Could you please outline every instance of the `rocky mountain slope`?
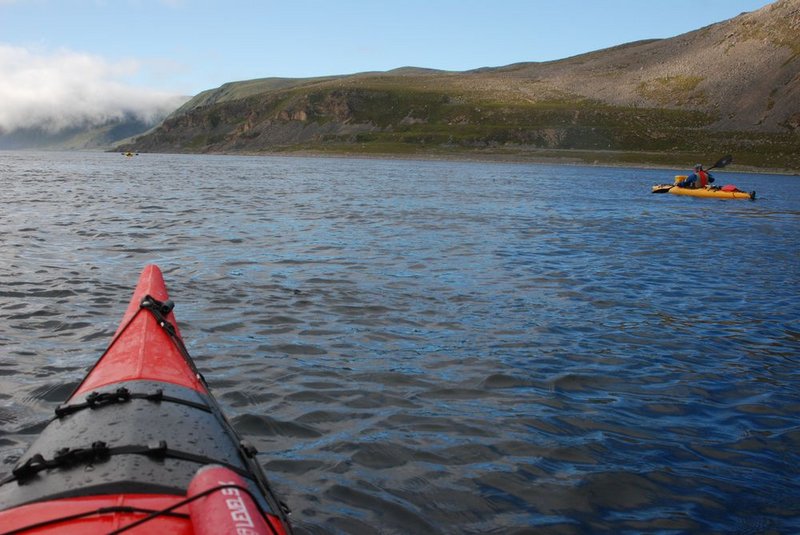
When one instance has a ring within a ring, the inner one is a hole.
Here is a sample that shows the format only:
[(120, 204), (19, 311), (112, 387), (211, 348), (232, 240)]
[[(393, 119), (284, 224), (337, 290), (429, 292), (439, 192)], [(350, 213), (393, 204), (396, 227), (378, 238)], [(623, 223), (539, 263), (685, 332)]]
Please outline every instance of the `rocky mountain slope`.
[(800, 0), (781, 0), (753, 13), (745, 13), (736, 18), (670, 39), (635, 43), (543, 65), (529, 64), (511, 66), (501, 71), (523, 79), (540, 79), (561, 90), (621, 106), (690, 108), (718, 114), (718, 120), (709, 126), (715, 129), (774, 131), (800, 129)]
[(386, 72), (303, 79), (268, 79), (229, 83), (194, 97), (154, 130), (122, 149), (169, 152), (266, 152), (308, 150), (319, 152), (492, 155), (524, 158), (549, 156), (587, 161), (679, 163), (697, 159), (704, 161), (724, 152), (733, 152), (738, 163), (773, 168), (800, 170), (800, 0), (780, 0), (757, 11), (669, 39), (636, 42), (552, 62), (520, 64), (462, 72), (407, 68)]

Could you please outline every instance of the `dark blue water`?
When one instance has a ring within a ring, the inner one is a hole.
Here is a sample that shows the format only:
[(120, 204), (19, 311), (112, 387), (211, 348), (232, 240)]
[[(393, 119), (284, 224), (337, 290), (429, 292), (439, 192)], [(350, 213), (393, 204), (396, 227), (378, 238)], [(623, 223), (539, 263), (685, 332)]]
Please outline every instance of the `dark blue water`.
[(256, 447), (275, 487), (290, 506), (299, 533), (789, 533), (800, 532), (800, 178), (719, 172), (716, 179), (758, 192), (758, 201), (719, 201), (650, 194), (650, 185), (669, 181), (677, 171), (536, 165), (295, 158), (0, 152), (0, 473), (6, 473), (110, 340), (143, 265), (154, 262), (164, 270), (185, 340), (227, 414)]

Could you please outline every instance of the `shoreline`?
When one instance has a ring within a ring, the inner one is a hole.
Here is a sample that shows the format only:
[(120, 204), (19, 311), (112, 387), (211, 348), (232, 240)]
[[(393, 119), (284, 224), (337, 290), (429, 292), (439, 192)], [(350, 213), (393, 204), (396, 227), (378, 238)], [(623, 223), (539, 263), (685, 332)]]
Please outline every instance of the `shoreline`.
[[(535, 164), (567, 166), (607, 167), (676, 170), (687, 170), (699, 161), (708, 160), (709, 167), (718, 156), (711, 159), (692, 154), (673, 155), (669, 153), (616, 151), (588, 151), (576, 149), (545, 149), (527, 152), (516, 151), (507, 153), (467, 151), (371, 152), (359, 151), (307, 149), (287, 149), (266, 151), (206, 151), (202, 152), (182, 151), (152, 151), (138, 151), (139, 154), (185, 154), (231, 156), (298, 157), (317, 158), (339, 158), (385, 160), (433, 161), (491, 163)], [(726, 171), (749, 174), (767, 174), (789, 176), (800, 176), (800, 169), (778, 168), (763, 168), (746, 165), (736, 164), (734, 154), (734, 162), (725, 168)], [(104, 152), (121, 152), (117, 149), (98, 150)], [(647, 156), (653, 156), (649, 162)], [(652, 160), (665, 160), (661, 162)]]
[[(650, 153), (635, 153), (616, 151), (572, 151), (565, 149), (561, 155), (530, 154), (464, 153), (372, 153), (316, 150), (260, 151), (216, 151), (190, 154), (227, 155), (283, 157), (335, 158), (392, 160), (462, 162), (487, 163), (538, 164), (546, 165), (618, 168), (633, 168), (659, 170), (688, 170), (698, 161), (702, 162), (703, 158), (686, 159), (684, 163), (663, 163), (640, 161), (614, 160), (613, 155), (638, 155)], [(748, 174), (767, 174), (787, 176), (800, 176), (800, 170), (781, 168), (763, 168), (736, 164), (735, 162), (725, 167), (725, 171)], [(603, 159), (594, 158), (590, 162), (576, 154), (603, 156)], [(660, 156), (665, 156), (664, 153), (651, 153)], [(708, 167), (714, 162), (709, 160)], [(551, 149), (546, 152), (555, 152)]]

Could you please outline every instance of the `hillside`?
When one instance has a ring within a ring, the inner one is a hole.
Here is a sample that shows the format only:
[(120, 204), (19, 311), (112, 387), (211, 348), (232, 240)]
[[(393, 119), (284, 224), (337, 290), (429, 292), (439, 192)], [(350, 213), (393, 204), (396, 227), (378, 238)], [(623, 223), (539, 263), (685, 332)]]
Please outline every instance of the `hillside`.
[(735, 153), (737, 163), (764, 168), (800, 170), (800, 0), (780, 0), (762, 9), (670, 39), (641, 41), (547, 63), (524, 63), (464, 72), (448, 72), (408, 67), (386, 72), (301, 79), (266, 79), (229, 83), (196, 96), (147, 134), (120, 148), (140, 151), (246, 153), (301, 151), (374, 154), (457, 155), (527, 158), (553, 157), (578, 161), (596, 161), (682, 164), (692, 160), (707, 160), (725, 152)]

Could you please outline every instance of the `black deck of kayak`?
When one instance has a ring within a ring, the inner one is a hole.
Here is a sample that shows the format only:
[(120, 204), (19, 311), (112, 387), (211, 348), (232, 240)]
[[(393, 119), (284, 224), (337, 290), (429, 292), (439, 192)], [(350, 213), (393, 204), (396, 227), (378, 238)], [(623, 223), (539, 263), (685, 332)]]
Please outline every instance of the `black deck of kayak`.
[(279, 506), (268, 493), (266, 481), (248, 447), (244, 446), (221, 414), (212, 398), (192, 389), (168, 383), (149, 381), (132, 381), (110, 385), (87, 394), (70, 405), (58, 407), (57, 414), (17, 464), (13, 475), (0, 483), (0, 510), (30, 503), (72, 497), (139, 493), (185, 495), (186, 489), (199, 468), (208, 464), (221, 464), (242, 475), (265, 510), (274, 511)]

